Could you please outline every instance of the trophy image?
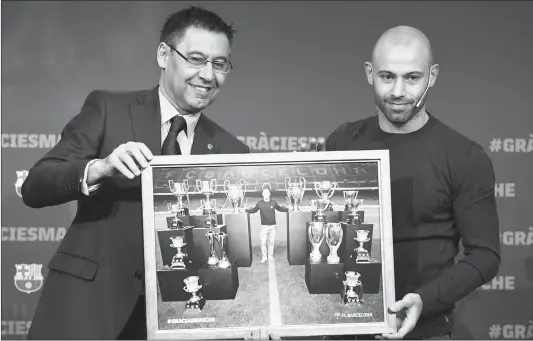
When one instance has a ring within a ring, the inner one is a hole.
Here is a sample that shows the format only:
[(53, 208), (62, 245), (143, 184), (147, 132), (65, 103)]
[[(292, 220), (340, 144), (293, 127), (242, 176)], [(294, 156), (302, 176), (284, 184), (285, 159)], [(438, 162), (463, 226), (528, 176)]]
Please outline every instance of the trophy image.
[(302, 199), (306, 189), (306, 181), (304, 177), (300, 177), (298, 182), (291, 182), (291, 177), (285, 177), (285, 185), (287, 196), (289, 203), (289, 211), (299, 211), (299, 205)]
[(183, 253), (181, 248), (187, 245), (185, 242), (184, 236), (172, 236), (174, 237), (170, 237), (172, 243), (170, 246), (177, 249), (177, 252), (172, 259), (171, 264), (171, 268), (174, 269), (185, 269), (186, 267), (184, 260), (184, 259), (187, 255)]
[(325, 222), (326, 218), (324, 212), (325, 211), (328, 204), (329, 203), (321, 199), (317, 199), (319, 200), (311, 200), (311, 204), (313, 211), (317, 212), (314, 219), (318, 222)]
[(172, 180), (168, 180), (170, 190), (177, 198), (176, 217), (188, 215), (188, 208), (184, 205), (183, 200), (183, 196), (186, 196), (188, 202), (188, 195), (189, 187), (188, 180), (184, 178), (183, 182), (175, 182)]
[(199, 283), (199, 276), (190, 276), (184, 279), (185, 286), (184, 291), (193, 295), (186, 303), (186, 311), (201, 311), (205, 303), (205, 301), (200, 293), (198, 296), (197, 293), (202, 287)]
[(358, 247), (354, 250), (356, 254), (356, 263), (370, 263), (370, 257), (368, 251), (363, 247), (363, 243), (367, 242), (371, 239), (368, 237), (369, 231), (370, 230), (356, 230), (357, 235), (354, 239), (359, 242), (359, 247)]
[(214, 266), (218, 264), (219, 260), (216, 254), (215, 249), (215, 239), (217, 239), (216, 234), (213, 230), (209, 230), (205, 235), (210, 245), (210, 255), (207, 261), (208, 265)]
[(174, 219), (172, 221), (171, 229), (176, 229), (181, 228), (183, 227), (183, 223), (181, 219), (178, 218), (179, 211), (178, 204), (167, 203), (167, 209), (174, 215)]
[(229, 180), (225, 180), (223, 185), (228, 199), (233, 207), (235, 213), (240, 213), (240, 208), (243, 203), (246, 192), (246, 182), (243, 178), (237, 181), (237, 184), (231, 184)]
[(343, 293), (343, 302), (346, 304), (354, 303), (358, 303), (363, 304), (364, 300), (363, 285), (359, 279), (361, 275), (354, 271), (345, 271), (346, 279), (343, 283), (344, 287)]
[[(211, 212), (210, 213), (209, 211), (208, 216), (205, 220), (205, 227), (208, 228), (212, 228), (217, 226), (217, 222), (215, 218), (212, 217)], [(213, 198), (212, 200), (214, 200)]]
[(308, 236), (313, 248), (310, 254), (310, 260), (313, 261), (318, 262), (322, 260), (322, 255), (320, 252), (320, 246), (324, 240), (325, 234), (325, 223), (321, 222), (310, 222), (309, 225)]
[(338, 187), (338, 183), (336, 182), (326, 181), (323, 181), (319, 182), (314, 182), (314, 187), (317, 194), (321, 200), (325, 202), (325, 210), (328, 211), (332, 211), (333, 209), (331, 203), (331, 198)]
[(350, 213), (347, 220), (347, 224), (356, 224), (361, 223), (361, 220), (359, 216), (356, 212), (359, 206), (363, 203), (364, 199), (357, 199), (358, 191), (345, 191), (343, 192), (347, 211), (348, 209)]
[(201, 199), (201, 208), (204, 215), (211, 213), (216, 214), (215, 210), (216, 204), (215, 200), (210, 198), (215, 192), (217, 188), (217, 183), (216, 179), (211, 179), (211, 181), (205, 180), (196, 180), (196, 191), (205, 195), (206, 199)]
[(327, 263), (332, 264), (337, 264), (340, 262), (340, 258), (337, 254), (337, 250), (338, 250), (342, 241), (343, 233), (342, 226), (341, 228), (341, 223), (327, 223), (326, 228), (326, 236), (325, 236), (327, 244), (330, 250), (330, 254), (327, 257)]
[(221, 249), (221, 256), (220, 260), (218, 264), (219, 268), (227, 268), (231, 266), (231, 264), (226, 254), (224, 247), (227, 240), (227, 234), (223, 232), (220, 232), (216, 234), (216, 239)]

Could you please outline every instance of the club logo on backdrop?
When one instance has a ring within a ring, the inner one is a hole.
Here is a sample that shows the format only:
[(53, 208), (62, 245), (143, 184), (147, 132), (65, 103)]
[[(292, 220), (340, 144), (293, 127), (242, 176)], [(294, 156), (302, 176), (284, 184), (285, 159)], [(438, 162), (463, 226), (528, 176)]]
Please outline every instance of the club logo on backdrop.
[(16, 269), (16, 273), (14, 279), (15, 286), (19, 291), (24, 292), (28, 294), (38, 291), (42, 286), (44, 279), (41, 272), (43, 265), (41, 264), (15, 264)]
[(22, 197), (21, 190), (22, 185), (27, 177), (29, 172), (27, 170), (24, 170), (20, 171), (16, 171), (17, 177), (17, 181), (16, 179), (15, 186), (16, 192), (19, 197)]

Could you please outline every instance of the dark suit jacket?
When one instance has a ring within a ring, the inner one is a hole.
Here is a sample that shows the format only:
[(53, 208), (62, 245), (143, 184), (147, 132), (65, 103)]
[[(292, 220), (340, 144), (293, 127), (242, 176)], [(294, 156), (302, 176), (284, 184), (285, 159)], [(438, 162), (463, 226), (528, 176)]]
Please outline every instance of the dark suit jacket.
[[(79, 114), (72, 119), (63, 130), (62, 137), (56, 146), (34, 165), (22, 187), (22, 198), (28, 206), (36, 208), (61, 204), (74, 200), (78, 201), (77, 213), (67, 233), (49, 264), (50, 271), (43, 287), (40, 301), (35, 313), (28, 338), (49, 339), (115, 339), (126, 323), (143, 288), (144, 271), (141, 192), (140, 177), (130, 180), (126, 178), (105, 180), (99, 190), (92, 197), (81, 194), (80, 183), (87, 163), (92, 159), (106, 157), (119, 145), (130, 141), (143, 142), (156, 156), (161, 153), (161, 129), (158, 88), (147, 91), (116, 93), (93, 91), (87, 98)], [(191, 154), (230, 153), (248, 153), (250, 148), (202, 114), (197, 124)]]

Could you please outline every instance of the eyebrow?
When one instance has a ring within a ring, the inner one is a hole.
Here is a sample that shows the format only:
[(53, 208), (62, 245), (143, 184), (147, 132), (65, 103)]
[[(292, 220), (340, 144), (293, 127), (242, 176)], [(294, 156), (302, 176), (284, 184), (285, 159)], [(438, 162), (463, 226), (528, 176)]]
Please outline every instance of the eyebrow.
[[(402, 75), (405, 76), (422, 76), (424, 73), (420, 71), (412, 71)], [(386, 74), (396, 75), (394, 76), (398, 75), (397, 74), (391, 71), (385, 70), (381, 70), (377, 72), (379, 75)]]

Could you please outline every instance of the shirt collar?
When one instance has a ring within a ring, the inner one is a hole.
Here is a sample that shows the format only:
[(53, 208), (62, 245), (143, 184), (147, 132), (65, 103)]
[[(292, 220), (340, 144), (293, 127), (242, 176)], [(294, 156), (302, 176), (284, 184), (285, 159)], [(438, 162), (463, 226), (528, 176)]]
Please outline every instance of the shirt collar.
[(194, 132), (199, 119), (201, 114), (201, 112), (195, 114), (185, 115), (181, 115), (174, 105), (173, 105), (162, 91), (160, 86), (158, 90), (160, 103), (161, 113), (161, 124), (163, 124), (170, 120), (177, 115), (181, 116), (186, 120), (187, 124), (187, 132)]

